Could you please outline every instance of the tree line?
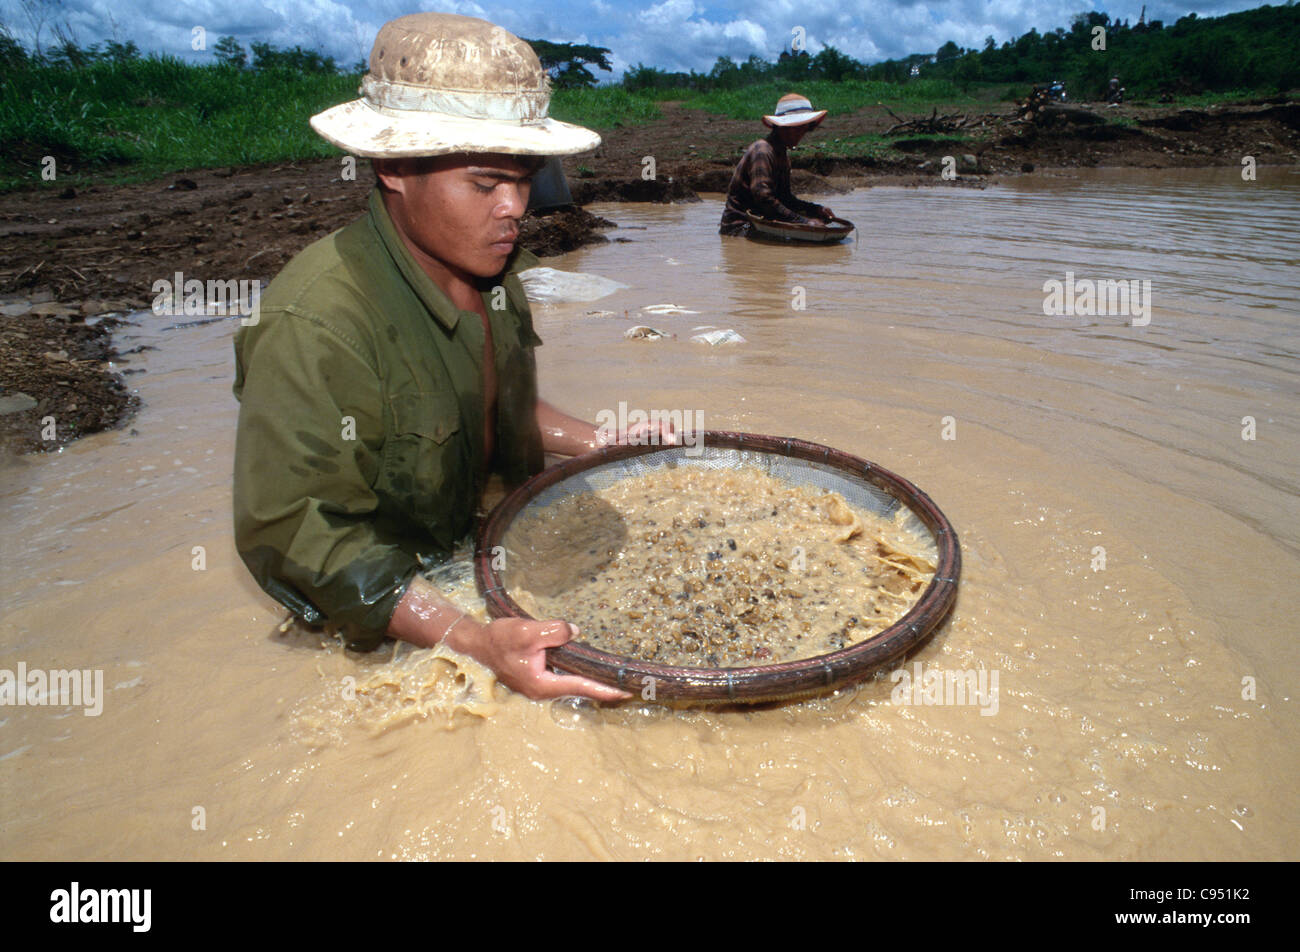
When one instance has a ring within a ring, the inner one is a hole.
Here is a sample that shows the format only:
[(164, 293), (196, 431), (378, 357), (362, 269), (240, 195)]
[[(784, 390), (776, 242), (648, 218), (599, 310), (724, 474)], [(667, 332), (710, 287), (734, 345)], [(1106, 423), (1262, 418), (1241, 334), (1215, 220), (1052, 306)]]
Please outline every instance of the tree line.
[(1035, 29), (999, 45), (988, 36), (981, 49), (964, 49), (951, 40), (934, 51), (865, 65), (829, 45), (813, 56), (804, 51), (785, 51), (773, 63), (753, 54), (742, 63), (720, 56), (708, 72), (670, 72), (639, 64), (626, 72), (622, 84), (630, 91), (689, 89), (703, 91), (728, 90), (778, 80), (792, 84), (806, 80), (860, 79), (901, 83), (919, 77), (950, 80), (965, 89), (976, 83), (1028, 84), (1062, 80), (1081, 98), (1101, 98), (1111, 77), (1118, 77), (1132, 95), (1271, 89), (1286, 91), (1300, 85), (1300, 8), (1293, 0), (1284, 6), (1268, 6), (1212, 18), (1201, 18), (1192, 12), (1168, 27), (1160, 20), (1131, 24), (1094, 10), (1076, 15), (1069, 27), (1041, 33)]

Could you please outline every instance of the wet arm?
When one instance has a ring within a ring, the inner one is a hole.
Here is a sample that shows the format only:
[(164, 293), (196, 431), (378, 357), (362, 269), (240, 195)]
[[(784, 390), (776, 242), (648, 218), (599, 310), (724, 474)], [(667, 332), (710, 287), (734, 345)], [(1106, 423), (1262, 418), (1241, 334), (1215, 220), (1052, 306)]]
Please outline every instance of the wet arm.
[(778, 199), (784, 206), (797, 214), (803, 215), (815, 219), (822, 219), (823, 206), (797, 198), (793, 193), (787, 182), (783, 190), (778, 192)]
[(501, 681), (509, 687), (535, 700), (571, 695), (582, 696), (604, 701), (618, 701), (631, 697), (628, 693), (584, 677), (554, 673), (548, 669), (546, 650), (567, 643), (580, 632), (564, 621), (500, 618), (483, 625), (463, 613), (427, 580), (417, 575), (412, 581), (395, 610), (388, 630), (391, 635), (421, 647), (432, 647), (441, 643), (455, 651), (476, 659), (493, 670)]
[(823, 206), (797, 198), (790, 193), (784, 200), (784, 204), (798, 213), (811, 218), (820, 219), (822, 215)]
[(595, 425), (564, 413), (545, 401), (539, 400), (536, 407), (537, 422), (543, 437), (543, 447), (545, 452), (558, 455), (572, 456), (591, 451), (606, 444)]
[(546, 453), (572, 456), (592, 451), (608, 445), (653, 442), (657, 445), (675, 445), (680, 437), (670, 421), (642, 422), (620, 431), (612, 427), (595, 425), (568, 415), (546, 402), (539, 400), (537, 406), (538, 425), (543, 435), (543, 447)]
[(807, 205), (790, 196), (782, 196), (776, 187), (775, 174), (772, 154), (761, 150), (754, 155), (750, 169), (750, 191), (754, 201), (754, 212), (769, 220), (801, 223), (806, 221), (808, 215), (791, 207), (784, 199), (789, 199), (801, 205)]

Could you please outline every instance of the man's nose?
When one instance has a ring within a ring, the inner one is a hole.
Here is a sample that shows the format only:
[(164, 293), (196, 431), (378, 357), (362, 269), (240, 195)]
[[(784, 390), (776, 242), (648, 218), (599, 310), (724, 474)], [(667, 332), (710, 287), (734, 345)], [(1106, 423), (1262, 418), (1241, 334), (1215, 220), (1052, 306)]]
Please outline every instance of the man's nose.
[(498, 217), (518, 219), (523, 216), (527, 208), (530, 187), (528, 183), (506, 183), (503, 187), (502, 199), (496, 210)]

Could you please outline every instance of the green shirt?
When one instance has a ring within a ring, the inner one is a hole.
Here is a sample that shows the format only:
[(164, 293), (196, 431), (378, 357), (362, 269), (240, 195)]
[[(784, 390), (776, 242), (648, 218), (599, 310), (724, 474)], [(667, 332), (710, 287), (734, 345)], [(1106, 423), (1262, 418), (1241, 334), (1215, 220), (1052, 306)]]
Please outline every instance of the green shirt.
[(517, 248), (497, 286), (482, 292), (493, 335), (497, 391), (494, 459), (484, 457), (483, 328), (479, 314), (458, 309), (417, 264), (398, 235), (376, 188), (365, 217), (314, 243), (289, 262), (262, 295), (259, 321), (235, 334), (236, 377), (232, 391), (241, 404), (236, 442), (233, 503), (236, 544), (245, 565), (266, 592), (308, 622), (334, 621), (355, 648), (374, 648), (381, 643), (394, 610), (416, 570), (449, 556), (456, 542), (472, 530), (479, 495), (492, 471), (512, 486), (543, 468), (542, 442), (535, 415), (537, 391), (531, 311), (516, 272), (539, 264), (531, 253)]

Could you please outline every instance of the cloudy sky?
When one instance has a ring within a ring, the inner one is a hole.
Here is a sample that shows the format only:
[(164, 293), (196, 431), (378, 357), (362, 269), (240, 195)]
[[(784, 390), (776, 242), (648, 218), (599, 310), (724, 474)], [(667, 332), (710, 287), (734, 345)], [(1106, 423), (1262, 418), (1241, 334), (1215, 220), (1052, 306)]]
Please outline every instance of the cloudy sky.
[[(637, 62), (670, 70), (708, 70), (721, 54), (741, 60), (755, 53), (769, 60), (789, 46), (795, 27), (803, 27), (812, 54), (829, 44), (866, 63), (936, 49), (950, 39), (964, 47), (982, 47), (986, 35), (1001, 42), (1037, 27), (1040, 31), (1068, 25), (1074, 13), (1095, 9), (1136, 23), (1142, 0), (747, 0), (662, 0), (658, 3), (629, 0), (249, 0), (0, 0), (0, 21), (19, 40), (30, 47), (34, 28), (28, 10), (49, 11), (41, 41), (48, 41), (52, 24), (66, 22), (82, 45), (109, 39), (132, 40), (145, 51), (166, 52), (191, 58), (212, 56), (191, 51), (194, 27), (204, 28), (209, 49), (220, 35), (233, 35), (246, 45), (252, 41), (317, 48), (347, 64), (367, 57), (378, 27), (392, 17), (423, 10), (460, 13), (489, 19), (524, 37), (594, 44), (612, 49), (616, 77)], [(1146, 4), (1148, 18), (1171, 23), (1188, 12), (1211, 16), (1260, 6), (1255, 0), (1154, 0)]]

